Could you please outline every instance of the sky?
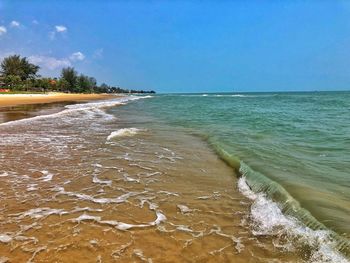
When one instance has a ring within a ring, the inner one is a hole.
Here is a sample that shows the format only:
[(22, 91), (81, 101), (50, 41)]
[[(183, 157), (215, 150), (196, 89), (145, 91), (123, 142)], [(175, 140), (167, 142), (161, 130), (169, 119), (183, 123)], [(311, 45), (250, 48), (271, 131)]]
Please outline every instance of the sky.
[(151, 1), (102, 1), (82, 0), (78, 1), (0, 0), (0, 59), (12, 54), (19, 54), (26, 57), (33, 63), (40, 65), (40, 75), (58, 77), (62, 67), (72, 66), (79, 72), (95, 77), (99, 82), (130, 89), (155, 90), (160, 93), (177, 92), (222, 92), (344, 90), (350, 90), (350, 1), (276, 1), (193, 1)]

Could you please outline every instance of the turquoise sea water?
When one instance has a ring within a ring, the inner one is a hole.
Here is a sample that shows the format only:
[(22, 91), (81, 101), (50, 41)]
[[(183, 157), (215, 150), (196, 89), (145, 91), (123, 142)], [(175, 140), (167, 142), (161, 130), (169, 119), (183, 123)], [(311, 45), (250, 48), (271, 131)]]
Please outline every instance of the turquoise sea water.
[[(64, 250), (65, 258), (71, 258), (71, 253), (84, 259), (96, 257), (96, 250), (82, 249), (79, 255), (74, 252), (76, 245), (91, 238), (109, 243), (105, 231), (96, 231), (99, 224), (104, 230), (107, 225), (122, 231), (111, 237), (112, 251), (104, 250), (102, 258), (113, 257), (115, 240), (125, 237), (122, 249), (135, 242), (124, 256), (130, 261), (142, 245), (150, 260), (162, 257), (201, 259), (214, 262), (234, 261), (241, 262), (350, 262), (349, 223), (349, 173), (350, 155), (349, 124), (350, 92), (314, 93), (189, 94), (118, 97), (114, 99), (67, 105), (63, 104), (33, 105), (2, 109), (0, 113), (1, 178), (3, 208), (0, 213), (3, 219), (0, 235), (0, 259), (24, 262), (32, 255), (38, 261), (56, 256), (62, 260), (60, 239), (49, 238), (57, 235), (55, 226), (60, 225), (59, 235), (70, 237), (75, 226), (72, 221), (79, 222), (79, 228), (94, 229), (93, 231), (84, 231), (70, 243), (72, 249)], [(23, 231), (35, 226), (35, 231), (27, 231), (28, 236), (23, 236)], [(29, 239), (36, 240), (27, 247)], [(163, 247), (152, 245), (162, 243)]]
[(141, 112), (168, 124), (178, 127), (203, 138), (217, 154), (235, 169), (244, 177), (252, 191), (262, 193), (277, 203), (283, 213), (296, 219), (314, 230), (331, 230), (333, 239), (338, 242), (338, 249), (348, 255), (349, 251), (350, 223), (350, 92), (312, 92), (308, 93), (291, 93), (193, 94), (159, 95), (126, 106), (126, 110), (133, 110)]

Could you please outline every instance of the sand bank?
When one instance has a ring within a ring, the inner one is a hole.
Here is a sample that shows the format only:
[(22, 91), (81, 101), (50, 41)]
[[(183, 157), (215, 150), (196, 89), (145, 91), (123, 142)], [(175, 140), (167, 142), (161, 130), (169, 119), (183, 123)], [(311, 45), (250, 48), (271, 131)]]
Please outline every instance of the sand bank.
[(69, 101), (81, 101), (94, 100), (114, 98), (116, 97), (114, 95), (104, 94), (77, 94), (55, 93), (48, 93), (46, 94), (0, 94), (0, 107), (5, 106), (10, 106), (24, 104), (32, 104), (45, 103)]

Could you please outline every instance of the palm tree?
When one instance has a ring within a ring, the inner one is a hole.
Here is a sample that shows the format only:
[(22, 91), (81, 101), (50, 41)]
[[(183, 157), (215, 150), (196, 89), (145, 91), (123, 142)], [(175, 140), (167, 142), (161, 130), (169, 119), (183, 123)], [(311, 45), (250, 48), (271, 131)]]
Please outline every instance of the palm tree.
[(29, 78), (35, 78), (36, 75), (40, 67), (29, 62), (26, 57), (21, 58), (19, 55), (14, 55), (4, 58), (0, 66), (0, 71), (1, 75), (5, 78), (11, 76), (15, 76), (19, 77), (23, 81)]

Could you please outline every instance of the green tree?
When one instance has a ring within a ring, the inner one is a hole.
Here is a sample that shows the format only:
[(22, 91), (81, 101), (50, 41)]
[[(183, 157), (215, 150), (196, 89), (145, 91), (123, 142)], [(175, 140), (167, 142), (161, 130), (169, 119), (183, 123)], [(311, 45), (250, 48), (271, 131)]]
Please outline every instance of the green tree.
[(93, 77), (89, 77), (90, 88), (90, 92), (94, 92), (94, 89), (97, 85), (97, 80)]
[(36, 65), (31, 63), (25, 58), (25, 57), (20, 60), (22, 60), (22, 64), (23, 72), (22, 80), (30, 79), (34, 79), (37, 75), (37, 73), (40, 68), (40, 67)]
[(42, 78), (41, 81), (41, 87), (39, 88), (43, 89), (44, 92), (48, 91), (50, 89), (51, 85), (51, 79), (49, 78)]
[(90, 92), (90, 88), (91, 88), (90, 86), (89, 77), (82, 74), (78, 77), (78, 92), (82, 92), (80, 93), (86, 92)]
[(0, 72), (3, 77), (13, 76), (17, 76), (23, 81), (29, 78), (35, 78), (38, 71), (40, 67), (29, 62), (26, 57), (21, 58), (19, 55), (13, 55), (3, 59), (0, 66), (1, 69)]
[(64, 79), (62, 78), (60, 79), (59, 79), (57, 83), (57, 87), (59, 91), (67, 92), (69, 87), (69, 83)]
[(17, 90), (21, 90), (22, 81), (20, 77), (21, 76), (15, 75), (7, 75), (4, 77), (4, 81), (8, 87), (9, 86), (12, 89)]
[(97, 83), (95, 78), (86, 76), (87, 75), (80, 74), (77, 79), (77, 87), (76, 91), (78, 92), (85, 93), (90, 93), (94, 92), (94, 88), (96, 87), (96, 83)]
[(34, 85), (35, 81), (34, 79), (28, 79), (24, 81), (24, 89), (27, 91), (33, 88), (35, 84)]
[(70, 67), (66, 67), (68, 68), (63, 68), (61, 72), (61, 79), (64, 79), (67, 83), (68, 85), (67, 90), (71, 92), (76, 92), (78, 91), (77, 84), (78, 77), (77, 73), (74, 68)]
[(96, 87), (95, 90), (96, 93), (108, 93), (110, 92), (110, 88), (107, 84), (103, 83), (99, 86), (101, 87)]

